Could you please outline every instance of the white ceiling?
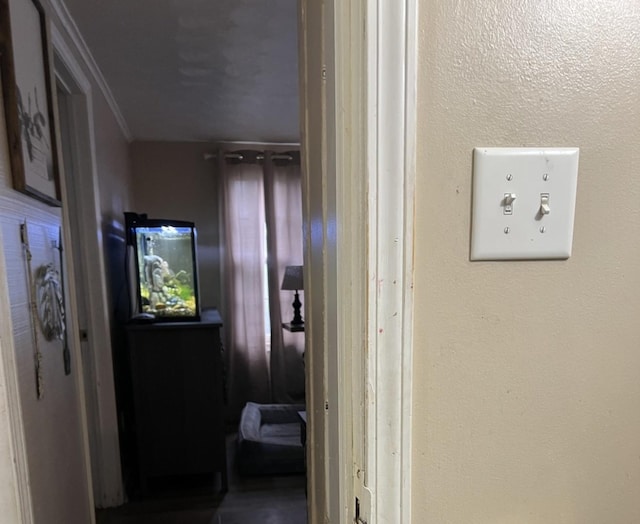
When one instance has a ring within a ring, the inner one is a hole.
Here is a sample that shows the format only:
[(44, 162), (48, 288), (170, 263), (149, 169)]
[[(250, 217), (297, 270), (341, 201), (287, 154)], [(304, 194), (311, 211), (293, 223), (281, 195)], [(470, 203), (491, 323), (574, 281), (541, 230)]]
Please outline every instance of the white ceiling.
[(110, 88), (134, 139), (147, 140), (203, 141), (225, 140), (238, 141), (299, 142), (297, 42), (297, 0), (64, 0), (81, 33)]

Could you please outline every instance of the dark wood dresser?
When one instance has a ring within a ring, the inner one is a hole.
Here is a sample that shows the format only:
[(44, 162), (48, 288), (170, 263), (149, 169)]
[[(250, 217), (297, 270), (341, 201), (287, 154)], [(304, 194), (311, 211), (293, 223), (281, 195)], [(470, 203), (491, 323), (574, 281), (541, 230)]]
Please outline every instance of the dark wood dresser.
[(220, 331), (222, 320), (216, 309), (202, 311), (201, 321), (189, 322), (129, 323), (127, 327), (140, 486), (143, 494), (149, 491), (149, 481), (156, 478), (220, 473), (222, 491), (228, 490), (224, 416), (224, 378)]

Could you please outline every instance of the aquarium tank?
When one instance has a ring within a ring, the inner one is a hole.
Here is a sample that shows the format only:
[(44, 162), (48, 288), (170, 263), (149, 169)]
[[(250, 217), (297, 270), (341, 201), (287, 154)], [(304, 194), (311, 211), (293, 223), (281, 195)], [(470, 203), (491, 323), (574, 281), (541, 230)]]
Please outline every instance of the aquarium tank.
[(133, 245), (134, 270), (136, 283), (134, 309), (134, 317), (150, 319), (161, 321), (200, 320), (197, 277), (196, 248), (196, 232), (194, 223), (174, 220), (151, 219), (132, 213), (125, 213), (127, 225), (127, 242)]

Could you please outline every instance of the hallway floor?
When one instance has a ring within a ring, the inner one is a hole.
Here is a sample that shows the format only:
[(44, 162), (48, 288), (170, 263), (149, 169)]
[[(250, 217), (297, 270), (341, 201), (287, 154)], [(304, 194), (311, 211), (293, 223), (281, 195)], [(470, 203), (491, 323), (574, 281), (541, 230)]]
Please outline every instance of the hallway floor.
[[(118, 508), (97, 511), (97, 524), (245, 524), (249, 523), (270, 524), (307, 524), (305, 488), (306, 479), (304, 475), (293, 475), (274, 477), (240, 477), (235, 470), (232, 452), (229, 456), (229, 490), (224, 496), (217, 492), (211, 493), (211, 488), (193, 487), (186, 489), (166, 489), (154, 496), (144, 500), (133, 501)], [(234, 450), (234, 444), (231, 440), (227, 445), (230, 451)]]

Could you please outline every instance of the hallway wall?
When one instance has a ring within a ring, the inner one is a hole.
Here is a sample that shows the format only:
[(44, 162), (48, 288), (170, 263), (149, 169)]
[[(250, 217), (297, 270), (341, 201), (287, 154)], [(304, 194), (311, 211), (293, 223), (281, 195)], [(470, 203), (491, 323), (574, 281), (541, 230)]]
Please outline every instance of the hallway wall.
[[(56, 240), (62, 220), (60, 209), (48, 206), (12, 189), (4, 113), (0, 110), (0, 222), (9, 288), (10, 312), (3, 309), (0, 322), (10, 322), (14, 340), (28, 467), (35, 524), (89, 523), (93, 521), (93, 501), (88, 466), (85, 459), (78, 377), (80, 363), (73, 357), (71, 376), (64, 375), (60, 342), (42, 346), (43, 356), (44, 399), (36, 399), (33, 355), (26, 265), (20, 240), (19, 225), (26, 220), (37, 244), (33, 249), (50, 250), (49, 240)], [(96, 231), (104, 245), (107, 266), (113, 266), (111, 260), (118, 259), (120, 268), (122, 258), (113, 248), (111, 238), (115, 230), (123, 239), (122, 211), (130, 206), (130, 174), (128, 144), (98, 86), (94, 83), (91, 87), (93, 94), (93, 122), (96, 132), (96, 168), (98, 175), (102, 208), (102, 231)], [(66, 36), (64, 28), (53, 14), (48, 1), (42, 3), (52, 16), (52, 22)], [(79, 63), (83, 60), (70, 38), (66, 44), (73, 50)], [(90, 79), (92, 74), (86, 69), (83, 73)], [(3, 339), (3, 351), (8, 349)], [(74, 275), (66, 275), (71, 281)]]
[[(637, 2), (481, 0), (450, 2), (420, 1), (419, 86), (415, 299), (412, 522), (440, 524), (561, 523), (590, 524), (640, 522), (640, 253), (640, 146), (640, 6)], [(472, 149), (476, 146), (577, 146), (581, 148), (573, 255), (566, 261), (508, 262), (469, 262)]]

